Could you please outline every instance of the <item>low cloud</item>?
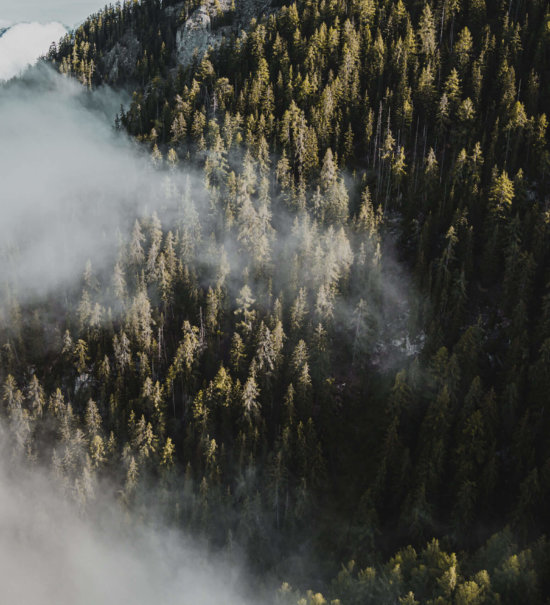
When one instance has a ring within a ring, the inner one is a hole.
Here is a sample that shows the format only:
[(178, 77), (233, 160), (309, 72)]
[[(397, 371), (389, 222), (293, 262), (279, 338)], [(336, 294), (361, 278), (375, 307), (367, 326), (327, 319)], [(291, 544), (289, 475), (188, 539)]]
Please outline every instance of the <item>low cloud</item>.
[(46, 470), (40, 473), (13, 459), (6, 446), (7, 438), (5, 430), (0, 427), (0, 563), (2, 580), (0, 584), (0, 603), (54, 605), (119, 605), (126, 602), (135, 605), (183, 605), (187, 604), (210, 605), (244, 605), (248, 602), (244, 596), (246, 582), (237, 564), (207, 552), (178, 531), (142, 523), (125, 515), (119, 505), (100, 497), (82, 514), (56, 490), (56, 484)]
[[(211, 276), (218, 273), (223, 256), (225, 283), (235, 301), (255, 263), (265, 262), (272, 273), (274, 293), (294, 288), (292, 280), (308, 288), (311, 317), (353, 327), (358, 351), (362, 350), (358, 343), (366, 338), (372, 343), (381, 339), (380, 363), (387, 364), (387, 342), (397, 340), (395, 347), (410, 354), (405, 336), (411, 290), (400, 267), (385, 251), (385, 263), (378, 265), (376, 250), (365, 249), (364, 260), (356, 243), (349, 241), (344, 229), (316, 225), (306, 215), (296, 219), (277, 198), (270, 207), (256, 209), (251, 201), (235, 209), (237, 227), (215, 238), (211, 209), (212, 198), (205, 188), (202, 175), (188, 167), (178, 171), (155, 170), (147, 152), (112, 126), (116, 112), (129, 99), (107, 87), (90, 92), (74, 81), (41, 64), (21, 79), (0, 88), (0, 162), (5, 176), (0, 185), (0, 290), (6, 292), (5, 300), (22, 304), (53, 294), (63, 294), (79, 287), (88, 259), (102, 286), (103, 306), (116, 307), (108, 291), (121, 242), (127, 242), (136, 218), (149, 217), (156, 211), (165, 229), (179, 229), (186, 244), (185, 263), (195, 264), (201, 283), (208, 287)], [(365, 279), (354, 280), (345, 300), (333, 296), (334, 285), (349, 272), (354, 262)], [(241, 164), (238, 156), (229, 159), (234, 164)]]
[[(32, 23), (20, 23), (8, 29), (0, 38), (0, 80), (7, 80), (19, 74), (27, 67), (35, 63), (39, 56), (46, 54), (52, 42), (56, 42), (67, 33), (62, 23), (52, 22), (44, 24), (34, 22)], [(2, 29), (2, 22), (0, 22), (0, 29)]]
[(0, 253), (3, 261), (0, 265), (0, 284), (17, 284), (18, 295), (25, 298), (31, 295), (40, 296), (72, 283), (81, 274), (89, 258), (96, 268), (112, 257), (117, 244), (116, 232), (128, 215), (138, 216), (140, 204), (147, 205), (159, 180), (150, 178), (148, 165), (128, 139), (115, 132), (112, 126), (116, 112), (125, 98), (109, 89), (101, 89), (91, 93), (75, 82), (57, 74), (46, 65), (39, 65), (21, 80), (11, 82), (0, 89), (0, 161), (3, 177), (0, 183)]
[(106, 2), (95, 0), (48, 0), (47, 2), (43, 0), (0, 0), (0, 11), (1, 19), (10, 21), (14, 23), (25, 21), (39, 21), (43, 23), (54, 21), (58, 21), (72, 27), (84, 19), (90, 14), (104, 8)]

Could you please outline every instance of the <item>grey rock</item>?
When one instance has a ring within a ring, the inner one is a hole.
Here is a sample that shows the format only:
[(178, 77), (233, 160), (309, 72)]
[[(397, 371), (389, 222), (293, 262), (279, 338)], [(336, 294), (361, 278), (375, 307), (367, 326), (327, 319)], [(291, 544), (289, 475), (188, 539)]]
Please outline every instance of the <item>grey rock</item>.
[(216, 28), (212, 28), (212, 21), (219, 13), (226, 14), (233, 9), (231, 0), (207, 0), (202, 6), (195, 10), (178, 30), (176, 37), (176, 50), (177, 62), (181, 65), (188, 66), (196, 55), (199, 61), (209, 49), (218, 46), (224, 38), (232, 33), (239, 33), (241, 29), (246, 28), (253, 17), (257, 18), (270, 11), (271, 0), (235, 0), (231, 25)]
[(134, 73), (136, 64), (141, 52), (141, 44), (136, 35), (132, 32), (127, 32), (124, 35), (103, 58), (104, 67), (106, 75), (108, 81), (114, 83)]

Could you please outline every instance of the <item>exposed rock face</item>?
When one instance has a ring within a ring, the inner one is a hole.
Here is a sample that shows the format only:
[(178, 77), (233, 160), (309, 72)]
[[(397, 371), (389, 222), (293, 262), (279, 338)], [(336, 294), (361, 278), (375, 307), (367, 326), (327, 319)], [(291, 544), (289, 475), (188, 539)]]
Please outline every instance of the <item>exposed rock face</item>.
[(124, 79), (134, 73), (137, 61), (141, 53), (141, 45), (137, 37), (131, 32), (124, 33), (124, 35), (103, 58), (106, 79), (111, 82), (116, 82)]
[[(209, 49), (217, 47), (225, 37), (234, 32), (238, 33), (247, 29), (252, 18), (258, 18), (262, 15), (272, 11), (271, 4), (272, 0), (204, 0), (202, 5), (185, 18), (183, 3), (164, 8), (164, 16), (177, 22), (186, 19), (176, 32), (175, 59), (178, 65), (188, 66), (196, 56), (199, 61)], [(135, 75), (136, 64), (142, 53), (142, 44), (134, 32), (130, 30), (126, 32), (104, 56), (102, 68), (106, 81), (113, 83), (125, 81)]]
[(221, 42), (224, 32), (227, 28), (220, 28), (214, 32), (212, 30), (212, 20), (207, 6), (201, 6), (191, 14), (182, 27), (178, 29), (176, 36), (177, 60), (179, 64), (188, 65), (192, 60), (195, 53), (201, 58), (209, 47), (214, 47)]
[[(193, 12), (177, 32), (176, 43), (177, 62), (185, 66), (190, 63), (195, 55), (200, 59), (207, 52), (210, 47), (214, 48), (221, 43), (222, 39), (233, 31), (237, 32), (248, 25), (253, 17), (257, 18), (270, 10), (271, 0), (235, 0), (233, 7), (231, 0), (218, 0), (218, 2), (207, 0), (204, 4)], [(213, 20), (221, 15), (225, 15), (231, 23), (217, 28), (213, 28)]]

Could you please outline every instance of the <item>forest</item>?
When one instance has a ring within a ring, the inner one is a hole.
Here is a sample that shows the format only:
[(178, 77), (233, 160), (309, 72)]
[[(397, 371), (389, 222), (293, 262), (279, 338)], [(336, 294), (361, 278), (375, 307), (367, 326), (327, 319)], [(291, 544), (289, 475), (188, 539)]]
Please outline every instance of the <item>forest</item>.
[[(217, 0), (129, 0), (105, 7), (52, 47), (43, 61), (92, 92), (106, 86), (130, 92), (112, 127), (146, 154), (156, 187), (150, 212), (129, 217), (109, 267), (82, 266), (78, 281), (45, 298), (20, 297), (17, 274), (5, 276), (0, 307), (0, 408), (16, 454), (50, 469), (66, 494), (84, 511), (105, 484), (127, 513), (145, 519), (152, 508), (217, 551), (241, 550), (253, 577), (273, 579), (280, 587), (271, 597), (278, 605), (550, 604), (550, 240), (550, 160), (547, 110), (550, 106), (550, 2), (544, 0), (305, 0), (222, 4)], [(204, 13), (212, 43), (184, 63), (179, 48), (189, 17)], [(2, 251), (3, 263), (16, 262), (17, 250)]]

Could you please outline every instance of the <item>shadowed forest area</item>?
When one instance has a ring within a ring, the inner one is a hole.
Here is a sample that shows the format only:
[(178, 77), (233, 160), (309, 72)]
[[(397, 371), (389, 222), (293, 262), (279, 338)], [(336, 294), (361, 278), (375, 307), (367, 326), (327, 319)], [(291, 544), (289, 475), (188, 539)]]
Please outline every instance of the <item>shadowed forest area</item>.
[[(50, 469), (84, 513), (99, 491), (109, 490), (129, 514), (145, 519), (153, 508), (170, 523), (206, 541), (214, 551), (241, 551), (253, 576), (283, 585), (272, 599), (281, 605), (550, 603), (550, 398), (550, 160), (546, 113), (550, 107), (550, 2), (543, 0), (303, 0), (269, 3), (136, 0), (106, 7), (52, 47), (44, 61), (92, 93), (107, 86), (132, 92), (112, 126), (145, 156), (151, 188), (140, 196), (146, 211), (126, 214), (107, 263), (83, 263), (78, 278), (41, 297), (27, 295), (16, 271), (3, 273), (0, 333), (2, 415), (11, 434), (13, 454)], [(182, 45), (198, 14), (208, 41), (185, 63)], [(17, 266), (18, 250), (2, 248), (3, 262)]]

